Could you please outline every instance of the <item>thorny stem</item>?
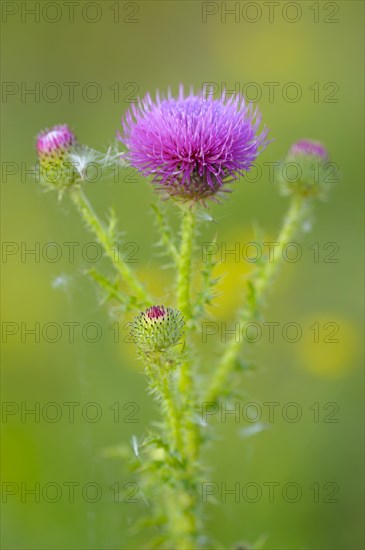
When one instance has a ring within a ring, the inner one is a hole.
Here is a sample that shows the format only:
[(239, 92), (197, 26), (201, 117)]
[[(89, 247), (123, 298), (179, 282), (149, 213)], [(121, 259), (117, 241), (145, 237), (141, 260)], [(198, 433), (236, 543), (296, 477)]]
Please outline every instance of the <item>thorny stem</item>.
[(198, 427), (194, 421), (195, 392), (193, 380), (193, 359), (191, 351), (191, 334), (193, 313), (191, 288), (192, 276), (192, 263), (196, 225), (196, 214), (193, 206), (189, 209), (184, 211), (181, 226), (181, 244), (176, 256), (177, 274), (176, 290), (177, 294), (177, 307), (184, 316), (186, 324), (185, 344), (186, 348), (180, 361), (177, 389), (180, 405), (178, 411), (178, 424), (182, 441), (182, 447), (180, 447), (180, 453), (183, 471), (176, 471), (176, 475), (179, 480), (177, 484), (178, 489), (175, 495), (171, 495), (170, 511), (169, 515), (171, 524), (171, 540), (174, 544), (174, 548), (185, 550), (197, 548), (197, 509), (198, 505), (197, 492), (197, 462), (199, 450), (199, 438)]
[(168, 520), (168, 529), (169, 541), (176, 550), (192, 550), (196, 548), (197, 526), (196, 508), (197, 504), (194, 474), (190, 467), (189, 458), (182, 438), (183, 432), (181, 424), (181, 416), (178, 406), (179, 401), (174, 390), (170, 375), (172, 370), (177, 367), (180, 360), (169, 357), (164, 352), (149, 354), (145, 359), (147, 373), (150, 380), (151, 389), (156, 388), (161, 405), (161, 409), (165, 420), (167, 430), (171, 437), (166, 440), (172, 442), (169, 449), (171, 457), (177, 452), (177, 461), (175, 456), (171, 462), (170, 479), (173, 483), (165, 488), (165, 502), (163, 502)]
[(192, 268), (192, 260), (194, 248), (194, 242), (196, 226), (196, 213), (193, 206), (183, 213), (181, 229), (181, 242), (177, 267), (178, 271), (177, 282), (177, 307), (183, 313), (186, 323), (186, 351), (180, 368), (179, 391), (183, 398), (183, 407), (181, 413), (185, 439), (186, 451), (190, 465), (193, 469), (194, 463), (197, 459), (199, 450), (199, 438), (198, 427), (194, 419), (194, 411), (195, 391), (193, 381), (193, 359), (191, 351), (191, 332), (192, 326), (193, 308), (191, 292)]
[(103, 248), (106, 255), (112, 262), (116, 270), (131, 292), (133, 292), (137, 298), (141, 307), (147, 306), (151, 304), (151, 300), (142, 285), (137, 279), (135, 275), (124, 261), (119, 258), (119, 253), (115, 254), (115, 244), (111, 239), (106, 228), (95, 212), (91, 204), (80, 187), (75, 186), (72, 190), (70, 194), (73, 202), (80, 214), (88, 229), (94, 233), (98, 241)]
[(178, 451), (180, 455), (183, 453), (181, 428), (180, 423), (180, 415), (178, 409), (178, 405), (171, 381), (170, 372), (177, 366), (174, 360), (166, 355), (166, 352), (156, 352), (148, 354), (144, 359), (147, 374), (150, 380), (151, 389), (156, 388), (158, 392), (162, 410), (165, 417), (167, 427), (171, 435), (171, 440), (173, 441), (172, 450)]
[(177, 290), (177, 307), (184, 316), (187, 323), (190, 322), (192, 315), (191, 292), (192, 266), (192, 260), (196, 219), (193, 207), (183, 212), (183, 216), (181, 230), (181, 243), (177, 267), (178, 267)]
[[(283, 260), (283, 252), (285, 245), (298, 235), (308, 215), (310, 209), (311, 203), (310, 199), (300, 195), (294, 195), (282, 228), (277, 239), (278, 243), (273, 261), (267, 260), (263, 267), (257, 271), (257, 274), (252, 281), (254, 292), (254, 305), (249, 299), (244, 307), (243, 307), (239, 316), (239, 323), (245, 323), (255, 320), (258, 308), (262, 307), (263, 300), (276, 275)], [(204, 402), (216, 402), (224, 391), (226, 387), (229, 377), (242, 350), (242, 344), (239, 340), (233, 339), (223, 354), (219, 367), (216, 372), (205, 396)]]

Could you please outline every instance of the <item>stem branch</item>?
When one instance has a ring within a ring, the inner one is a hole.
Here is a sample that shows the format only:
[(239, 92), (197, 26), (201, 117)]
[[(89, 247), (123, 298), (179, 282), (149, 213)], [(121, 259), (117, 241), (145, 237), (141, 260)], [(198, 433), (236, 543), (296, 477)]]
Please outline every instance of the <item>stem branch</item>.
[[(275, 256), (272, 261), (267, 260), (263, 267), (257, 271), (257, 273), (252, 282), (254, 291), (254, 301), (248, 300), (246, 304), (242, 309), (239, 318), (241, 324), (254, 321), (257, 314), (257, 308), (262, 307), (262, 302), (276, 275), (283, 260), (283, 251), (287, 243), (291, 241), (300, 231), (302, 225), (308, 214), (310, 202), (306, 197), (300, 196), (294, 196), (285, 219), (277, 240), (278, 244)], [(234, 338), (226, 348), (221, 360), (220, 365), (216, 372), (205, 396), (204, 402), (216, 402), (227, 386), (227, 381), (242, 350), (242, 343)]]
[(145, 306), (150, 305), (151, 301), (142, 285), (137, 279), (135, 275), (130, 269), (128, 265), (119, 258), (119, 254), (115, 252), (115, 245), (103, 223), (98, 217), (91, 204), (83, 192), (79, 187), (74, 187), (71, 192), (71, 198), (87, 227), (90, 231), (94, 233), (98, 241), (103, 248), (106, 255), (111, 261), (121, 278), (126, 284), (129, 289), (135, 294), (138, 299), (141, 306)]

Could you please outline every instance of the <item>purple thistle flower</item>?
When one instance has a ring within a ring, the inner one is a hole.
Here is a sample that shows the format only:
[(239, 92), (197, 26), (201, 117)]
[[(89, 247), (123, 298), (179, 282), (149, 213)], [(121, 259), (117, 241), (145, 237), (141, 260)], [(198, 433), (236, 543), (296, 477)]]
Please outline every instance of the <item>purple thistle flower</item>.
[(290, 149), (289, 154), (290, 155), (294, 156), (298, 155), (302, 155), (316, 157), (323, 160), (328, 160), (328, 154), (327, 150), (320, 142), (306, 139), (303, 139), (293, 144)]
[(215, 99), (205, 93), (185, 96), (181, 85), (178, 99), (172, 98), (170, 91), (167, 98), (161, 98), (157, 92), (155, 103), (148, 94), (128, 111), (122, 123), (123, 134), (118, 133), (118, 138), (128, 147), (127, 160), (145, 176), (152, 175), (154, 183), (160, 184), (169, 194), (192, 200), (204, 199), (219, 192), (224, 184), (237, 179), (249, 170), (266, 141), (267, 130), (257, 133), (261, 118), (257, 111), (238, 94), (232, 95), (228, 100), (223, 93), (222, 99)]
[(145, 315), (148, 319), (152, 321), (157, 320), (162, 320), (166, 317), (168, 313), (165, 307), (163, 306), (152, 306), (146, 310)]

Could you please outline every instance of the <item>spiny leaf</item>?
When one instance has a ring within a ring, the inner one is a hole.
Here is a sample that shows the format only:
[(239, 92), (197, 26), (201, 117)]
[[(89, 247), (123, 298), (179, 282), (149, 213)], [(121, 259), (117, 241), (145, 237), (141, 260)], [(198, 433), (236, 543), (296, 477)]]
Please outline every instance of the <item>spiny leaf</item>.
[(247, 305), (248, 305), (251, 312), (256, 312), (257, 308), (256, 291), (256, 290), (254, 282), (255, 281), (249, 280), (247, 282)]
[(222, 278), (223, 276), (213, 277), (213, 271), (218, 262), (213, 259), (212, 255), (209, 255), (206, 262), (203, 266), (201, 273), (202, 280), (201, 287), (197, 294), (194, 308), (193, 315), (194, 320), (196, 320), (205, 313), (206, 306), (211, 305), (213, 300), (218, 294), (215, 288)]
[(175, 263), (177, 263), (179, 256), (175, 242), (173, 238), (171, 229), (167, 221), (166, 217), (166, 213), (160, 207), (155, 204), (151, 204), (151, 208), (152, 208), (155, 214), (156, 223), (160, 236), (160, 241), (156, 245), (163, 247), (165, 253), (169, 254), (171, 256)]
[(118, 240), (117, 227), (118, 220), (116, 216), (115, 210), (112, 207), (109, 212), (107, 230), (110, 241), (114, 241)]
[(118, 281), (111, 282), (106, 276), (94, 269), (90, 269), (92, 270), (87, 271), (88, 274), (97, 285), (104, 295), (102, 299), (103, 304), (109, 300), (114, 299), (118, 301), (123, 307), (123, 311), (128, 311), (132, 303), (134, 303), (135, 298), (126, 295), (120, 292), (118, 288)]

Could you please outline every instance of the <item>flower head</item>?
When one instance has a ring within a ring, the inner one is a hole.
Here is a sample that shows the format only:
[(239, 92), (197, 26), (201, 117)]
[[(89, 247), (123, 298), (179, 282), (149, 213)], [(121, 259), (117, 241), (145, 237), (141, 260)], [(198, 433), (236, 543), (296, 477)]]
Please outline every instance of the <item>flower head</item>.
[(162, 351), (179, 343), (183, 334), (184, 320), (182, 315), (179, 310), (157, 305), (150, 307), (135, 318), (131, 326), (131, 335), (133, 340), (139, 348), (145, 351)]
[(37, 138), (37, 150), (39, 155), (43, 158), (49, 156), (55, 159), (59, 159), (63, 155), (76, 143), (76, 137), (70, 129), (67, 124), (54, 126), (51, 130), (45, 130), (40, 133)]
[(337, 180), (337, 174), (334, 163), (329, 163), (329, 155), (325, 146), (318, 141), (303, 139), (293, 144), (289, 150), (286, 159), (282, 164), (279, 177), (282, 190), (284, 194), (288, 194), (297, 193), (302, 195), (323, 198), (327, 196), (329, 189)]
[(69, 160), (69, 154), (77, 144), (76, 137), (67, 124), (54, 126), (53, 128), (42, 131), (38, 136), (36, 146), (42, 175), (42, 179), (44, 183), (61, 186), (61, 185), (73, 183), (74, 180), (72, 167)]
[(126, 159), (145, 176), (152, 175), (154, 183), (159, 184), (168, 194), (177, 196), (190, 200), (201, 200), (214, 195), (221, 190), (224, 184), (237, 179), (249, 170), (266, 141), (267, 130), (257, 133), (261, 118), (251, 104), (247, 104), (241, 95), (235, 94), (228, 99), (223, 95), (221, 99), (216, 99), (205, 93), (185, 96), (181, 86), (179, 96), (175, 100), (169, 92), (167, 99), (157, 94), (154, 102), (148, 94), (128, 111), (122, 123), (124, 133), (117, 136), (128, 148)]
[(302, 156), (313, 157), (323, 161), (328, 160), (328, 152), (326, 148), (320, 142), (306, 139), (297, 142), (292, 145), (289, 151), (289, 156), (295, 157)]

